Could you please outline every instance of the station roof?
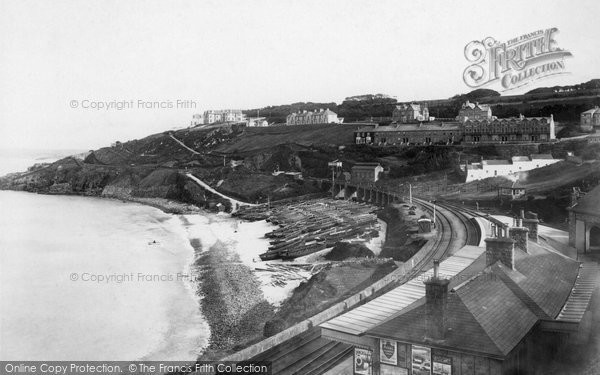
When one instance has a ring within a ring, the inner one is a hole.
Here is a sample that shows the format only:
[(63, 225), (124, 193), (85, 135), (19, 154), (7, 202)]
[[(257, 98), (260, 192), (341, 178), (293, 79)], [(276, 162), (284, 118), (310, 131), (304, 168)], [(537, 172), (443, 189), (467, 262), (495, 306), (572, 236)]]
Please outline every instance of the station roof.
[[(426, 272), (389, 292), (348, 312), (321, 324), (320, 327), (355, 335), (361, 335), (399, 313), (417, 301), (425, 297), (425, 286), (423, 281), (431, 277), (433, 273), (432, 268)], [(440, 263), (440, 274), (453, 279), (455, 284), (462, 278), (456, 277), (485, 252), (483, 248), (472, 246), (465, 246), (453, 255)]]

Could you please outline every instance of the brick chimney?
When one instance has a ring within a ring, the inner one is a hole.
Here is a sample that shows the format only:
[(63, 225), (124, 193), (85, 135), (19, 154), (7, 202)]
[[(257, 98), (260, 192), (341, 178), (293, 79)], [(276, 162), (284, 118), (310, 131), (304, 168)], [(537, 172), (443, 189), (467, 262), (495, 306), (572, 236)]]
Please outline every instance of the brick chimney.
[(447, 318), (446, 315), (449, 280), (440, 278), (439, 273), (439, 260), (434, 260), (434, 269), (433, 276), (424, 282), (426, 289), (426, 314), (427, 326), (426, 337), (432, 340), (441, 340), (445, 339), (446, 323)]
[(537, 214), (529, 211), (524, 215), (524, 210), (521, 210), (521, 216), (523, 227), (525, 227), (529, 230), (528, 235), (529, 239), (537, 243), (538, 241), (538, 228), (539, 222)]
[(514, 246), (515, 242), (512, 238), (508, 237), (508, 228), (504, 227), (499, 228), (498, 237), (490, 237), (485, 239), (486, 245), (486, 266), (490, 266), (494, 264), (498, 261), (500, 261), (507, 267), (514, 270)]
[(515, 242), (515, 247), (525, 252), (528, 252), (528, 237), (529, 229), (522, 226), (522, 218), (515, 218), (515, 225), (509, 229), (509, 235)]

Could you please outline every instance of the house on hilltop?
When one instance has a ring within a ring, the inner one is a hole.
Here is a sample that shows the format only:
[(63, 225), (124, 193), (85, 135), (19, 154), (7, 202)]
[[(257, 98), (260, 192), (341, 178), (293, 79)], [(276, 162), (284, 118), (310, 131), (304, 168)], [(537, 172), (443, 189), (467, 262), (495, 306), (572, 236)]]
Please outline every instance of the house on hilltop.
[(413, 103), (409, 104), (405, 104), (397, 105), (393, 111), (392, 116), (392, 121), (399, 123), (411, 123), (423, 121), (429, 121), (429, 112), (427, 106), (424, 104), (418, 104)]
[(477, 103), (472, 103), (467, 100), (462, 106), (456, 119), (458, 121), (463, 123), (468, 120), (492, 120), (492, 112), (490, 106)]
[(289, 114), (286, 118), (286, 125), (296, 125), (319, 124), (327, 124), (334, 123), (338, 124), (343, 122), (343, 118), (338, 118), (337, 114), (327, 108), (326, 110), (321, 109), (312, 111), (305, 110), (294, 113)]
[(581, 113), (580, 120), (580, 126), (583, 131), (593, 131), (595, 127), (600, 129), (600, 107), (597, 106), (594, 108)]

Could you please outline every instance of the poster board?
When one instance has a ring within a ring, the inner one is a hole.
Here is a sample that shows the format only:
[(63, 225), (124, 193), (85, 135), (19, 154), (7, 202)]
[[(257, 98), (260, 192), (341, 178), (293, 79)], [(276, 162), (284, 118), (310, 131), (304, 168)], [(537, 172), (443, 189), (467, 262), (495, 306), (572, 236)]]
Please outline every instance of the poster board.
[(434, 354), (432, 357), (432, 369), (433, 375), (452, 375), (452, 358), (446, 356)]
[(431, 375), (431, 349), (427, 347), (412, 345), (412, 351), (411, 362), (413, 375)]
[(380, 362), (384, 364), (397, 365), (398, 363), (398, 347), (397, 342), (392, 340), (380, 339)]
[(360, 348), (354, 348), (354, 374), (361, 375), (372, 375), (372, 363), (373, 353), (371, 350)]

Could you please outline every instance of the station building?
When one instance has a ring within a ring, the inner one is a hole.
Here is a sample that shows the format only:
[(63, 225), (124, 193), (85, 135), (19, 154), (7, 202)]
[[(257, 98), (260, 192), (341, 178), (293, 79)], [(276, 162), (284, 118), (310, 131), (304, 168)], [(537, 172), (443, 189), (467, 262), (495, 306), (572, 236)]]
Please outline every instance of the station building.
[(514, 227), (496, 226), (485, 240), (485, 247), (466, 246), (422, 275), (362, 305), (321, 324), (322, 337), (354, 347), (354, 355), (347, 358), (327, 373), (427, 375), (476, 375), (527, 374), (534, 373), (537, 366), (558, 351), (562, 345), (569, 345), (569, 338), (584, 330), (584, 322), (591, 319), (589, 305), (594, 288), (588, 286), (598, 281), (598, 265), (580, 263), (540, 244), (530, 237), (530, 229), (536, 230), (537, 221), (529, 218), (526, 226), (521, 224), (526, 219), (518, 219)]

